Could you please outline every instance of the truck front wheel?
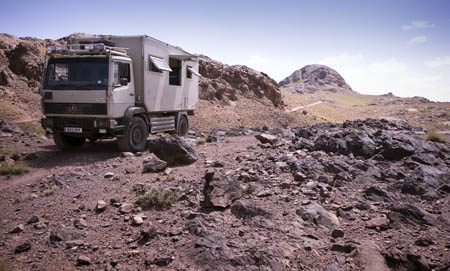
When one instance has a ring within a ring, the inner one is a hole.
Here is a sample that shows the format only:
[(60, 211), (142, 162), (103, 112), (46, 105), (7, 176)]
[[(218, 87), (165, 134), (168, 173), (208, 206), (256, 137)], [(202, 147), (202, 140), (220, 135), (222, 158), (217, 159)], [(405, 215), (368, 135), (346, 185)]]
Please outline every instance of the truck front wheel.
[(75, 150), (80, 149), (84, 146), (86, 140), (85, 138), (81, 138), (69, 136), (59, 132), (53, 134), (53, 138), (55, 143), (58, 148), (64, 151), (71, 151)]
[(125, 131), (123, 136), (118, 138), (118, 145), (119, 149), (123, 152), (138, 152), (146, 150), (147, 142), (148, 134), (149, 134), (147, 125), (143, 119), (135, 116), (132, 119), (129, 126)]

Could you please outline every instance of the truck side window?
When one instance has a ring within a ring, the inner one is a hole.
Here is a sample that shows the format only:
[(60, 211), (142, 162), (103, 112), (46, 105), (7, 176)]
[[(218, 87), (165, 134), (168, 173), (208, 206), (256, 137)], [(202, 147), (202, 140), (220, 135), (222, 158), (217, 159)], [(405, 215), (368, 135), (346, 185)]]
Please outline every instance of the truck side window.
[(190, 69), (192, 69), (192, 67), (191, 66), (187, 66), (186, 73), (186, 77), (190, 79), (192, 79), (192, 73)]
[[(125, 78), (127, 79), (129, 83), (131, 82), (130, 69), (130, 64), (128, 63), (119, 62), (119, 75), (120, 79)], [(120, 85), (120, 81), (119, 79), (119, 83)]]

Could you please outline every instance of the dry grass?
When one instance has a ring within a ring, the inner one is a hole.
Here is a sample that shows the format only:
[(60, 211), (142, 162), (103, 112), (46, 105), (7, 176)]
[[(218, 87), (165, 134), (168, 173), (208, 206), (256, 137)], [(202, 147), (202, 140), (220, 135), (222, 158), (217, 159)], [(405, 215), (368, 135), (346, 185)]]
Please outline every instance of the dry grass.
[(45, 189), (47, 190), (43, 190), (41, 194), (46, 197), (50, 196), (54, 194), (54, 190), (52, 189)]
[(429, 130), (425, 136), (425, 139), (428, 141), (430, 141), (442, 143), (446, 143), (446, 140), (442, 137), (435, 131), (434, 130)]
[(28, 167), (26, 163), (22, 162), (16, 162), (12, 164), (10, 164), (2, 163), (0, 166), (0, 175), (21, 175), (30, 172), (30, 168)]
[(7, 260), (4, 259), (0, 259), (0, 271), (11, 271), (12, 269), (11, 265), (10, 264)]
[(162, 210), (169, 209), (178, 199), (178, 195), (176, 192), (169, 190), (162, 190), (153, 188), (151, 191), (137, 197), (136, 204), (143, 208), (145, 210), (153, 209)]
[(202, 145), (206, 143), (206, 139), (202, 137), (196, 139), (196, 144), (198, 145)]

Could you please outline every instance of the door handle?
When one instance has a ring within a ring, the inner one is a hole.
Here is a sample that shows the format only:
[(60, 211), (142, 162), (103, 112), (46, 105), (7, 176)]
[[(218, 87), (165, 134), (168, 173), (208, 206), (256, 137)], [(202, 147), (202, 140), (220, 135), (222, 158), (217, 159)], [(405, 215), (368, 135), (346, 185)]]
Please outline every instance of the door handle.
[(131, 93), (128, 95), (133, 96), (134, 96), (134, 93)]

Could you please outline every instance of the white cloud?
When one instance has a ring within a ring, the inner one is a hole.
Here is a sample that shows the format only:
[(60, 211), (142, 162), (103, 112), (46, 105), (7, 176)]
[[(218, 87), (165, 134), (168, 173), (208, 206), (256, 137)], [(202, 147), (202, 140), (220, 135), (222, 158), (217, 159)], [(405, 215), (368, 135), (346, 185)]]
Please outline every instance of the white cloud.
[(363, 55), (359, 53), (360, 54), (352, 54), (344, 53), (339, 55), (326, 57), (319, 61), (320, 64), (328, 65), (329, 66), (350, 65), (358, 63), (363, 59)]
[(406, 63), (400, 62), (395, 59), (396, 58), (391, 58), (389, 59), (388, 59), (371, 63), (368, 67), (368, 71), (375, 73), (396, 73), (406, 71), (408, 67)]
[(450, 65), (450, 56), (447, 56), (443, 57), (438, 57), (432, 60), (424, 62), (424, 65), (431, 68), (435, 68), (445, 66)]
[(252, 65), (258, 65), (271, 63), (273, 61), (270, 59), (262, 56), (254, 55), (252, 56), (250, 56), (248, 62), (249, 63)]
[(412, 44), (419, 44), (427, 42), (428, 40), (426, 36), (416, 36), (418, 37), (414, 37), (409, 40), (409, 43)]
[(435, 26), (436, 25), (429, 22), (430, 21), (420, 20), (415, 20), (417, 21), (412, 21), (411, 24), (407, 25), (403, 25), (401, 28), (406, 31), (408, 30), (417, 29), (434, 28)]

